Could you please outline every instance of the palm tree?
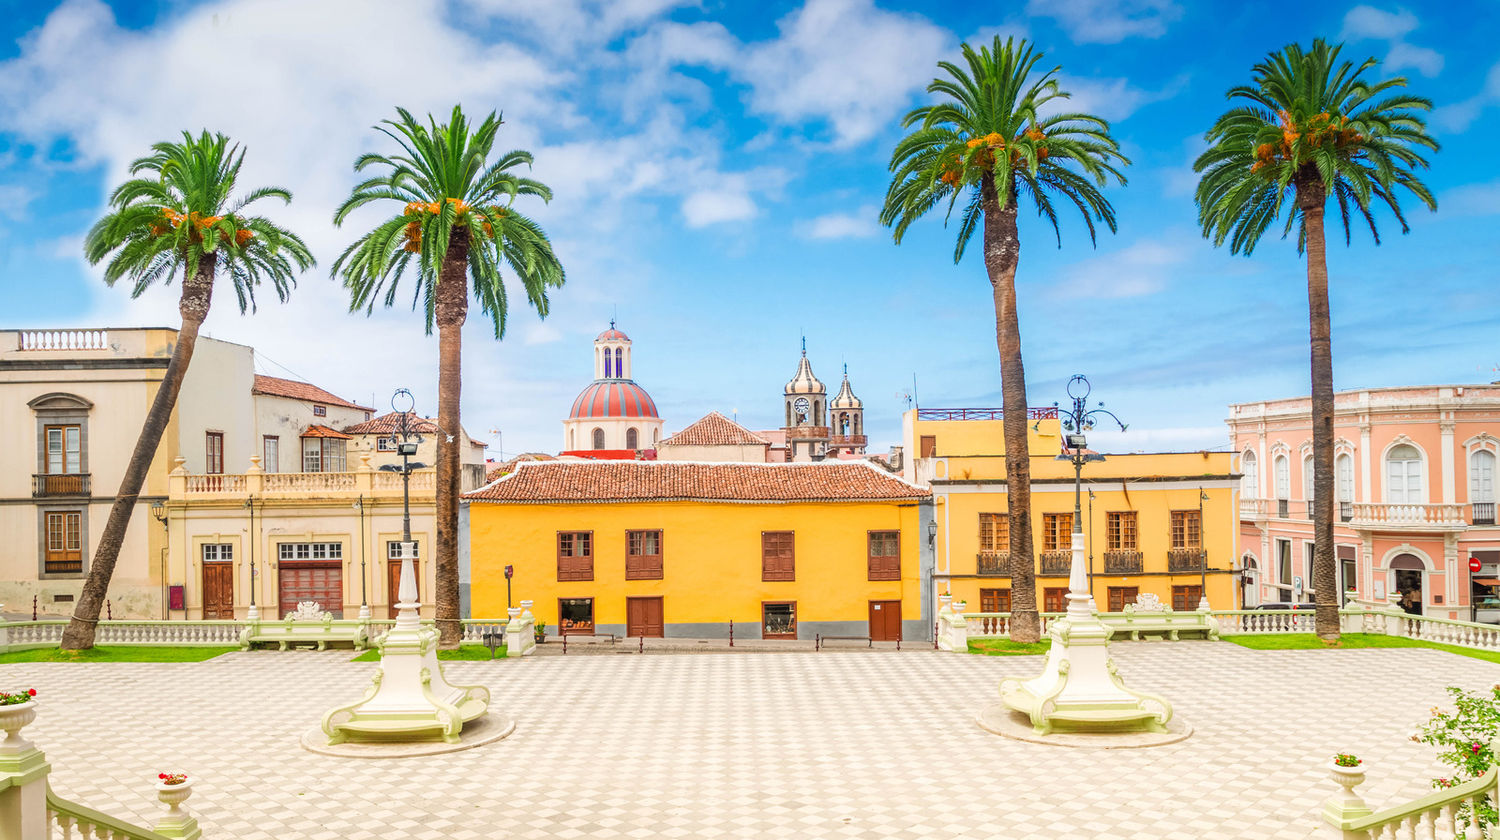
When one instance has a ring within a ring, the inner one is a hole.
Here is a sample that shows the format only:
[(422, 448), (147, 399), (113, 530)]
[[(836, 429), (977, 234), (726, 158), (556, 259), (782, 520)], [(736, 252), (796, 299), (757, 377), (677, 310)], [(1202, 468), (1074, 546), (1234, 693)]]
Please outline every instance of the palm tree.
[(290, 202), (292, 193), (280, 187), (261, 187), (236, 198), (234, 192), (245, 151), (222, 134), (210, 135), (206, 130), (196, 137), (184, 131), (181, 141), (153, 144), (152, 154), (131, 163), (131, 178), (114, 190), (109, 203), (112, 208), (87, 234), (83, 251), (92, 265), (108, 259), (103, 279), (111, 286), (124, 277), (131, 281), (131, 297), (138, 297), (158, 281), (167, 282), (181, 269), (182, 279), (179, 303), (181, 325), (165, 375), (151, 405), (114, 502), (61, 647), (70, 651), (93, 647), (95, 627), (132, 513), (148, 470), (172, 413), (195, 347), (199, 329), (209, 313), (216, 276), (221, 269), (231, 278), (241, 313), (255, 308), (255, 289), (268, 280), (284, 303), (299, 272), (315, 264), (302, 239), (264, 217), (245, 214), (247, 206), (265, 197)]
[(508, 266), (517, 275), (532, 307), (543, 317), (549, 312), (548, 289), (562, 286), (565, 273), (541, 227), (512, 207), (518, 196), (534, 196), (550, 202), (551, 190), (539, 182), (513, 173), (518, 166), (532, 164), (532, 154), (519, 149), (490, 159), (501, 118), (493, 112), (475, 128), (456, 105), (447, 124), (439, 124), (429, 115), (426, 126), (399, 107), (397, 120), (385, 120), (375, 128), (399, 144), (399, 155), (365, 154), (355, 162), (356, 172), (373, 166), (383, 171), (358, 184), (334, 215), (339, 226), (357, 209), (380, 200), (400, 202), (400, 209), (362, 236), (340, 255), (332, 271), (351, 293), (351, 310), (373, 311), (377, 300), (390, 307), (396, 300), (399, 281), (410, 267), (413, 278), (413, 308), (423, 307), (429, 335), (435, 322), (439, 333), (439, 386), (437, 467), (436, 614), (442, 647), (457, 648), (460, 639), (457, 535), (460, 435), (461, 329), (467, 317), (470, 277), (481, 309), (491, 319), (496, 340), (504, 336), (508, 300), (501, 267)]
[(881, 223), (894, 227), (894, 240), (899, 244), (909, 225), (942, 203), (949, 219), (960, 198), (965, 198), (953, 259), (957, 264), (982, 218), (985, 263), (992, 289), (1002, 384), (1012, 583), (1012, 640), (1032, 643), (1040, 637), (1034, 578), (1026, 394), (1014, 281), (1020, 254), (1017, 213), (1021, 200), (1029, 200), (1061, 241), (1056, 201), (1077, 208), (1095, 242), (1097, 220), (1116, 230), (1115, 211), (1099, 190), (1113, 177), (1122, 186), (1126, 180), (1116, 166), (1130, 163), (1121, 154), (1105, 120), (1085, 113), (1049, 113), (1068, 96), (1054, 77), (1060, 68), (1034, 73), (1043, 56), (1024, 41), (996, 39), (990, 48), (961, 47), (966, 67), (940, 61), (944, 73), (926, 87), (940, 101), (911, 111), (903, 120), (903, 128), (916, 127), (895, 146), (890, 165), (893, 176), (881, 214)]
[(1373, 82), (1363, 77), (1379, 63), (1371, 57), (1358, 66), (1338, 59), (1341, 48), (1317, 39), (1309, 52), (1292, 43), (1253, 67), (1253, 85), (1230, 88), (1226, 97), (1237, 106), (1222, 114), (1207, 134), (1209, 148), (1195, 161), (1194, 170), (1203, 174), (1195, 194), (1203, 233), (1219, 247), (1228, 239), (1231, 252), (1250, 255), (1266, 230), (1285, 213), (1282, 238), (1296, 228), (1299, 253), (1306, 253), (1311, 355), (1311, 412), (1313, 432), (1314, 586), (1316, 593), (1316, 631), (1324, 639), (1339, 638), (1339, 598), (1333, 541), (1334, 464), (1331, 338), (1324, 224), (1325, 206), (1330, 196), (1336, 200), (1347, 246), (1355, 213), (1366, 223), (1377, 245), (1380, 235), (1370, 208), (1378, 202), (1389, 208), (1405, 233), (1409, 229), (1396, 195), (1404, 189), (1432, 210), (1437, 205), (1430, 191), (1413, 173), (1428, 166), (1423, 150), (1437, 150), (1420, 113), (1431, 109), (1431, 101), (1398, 91), (1406, 85), (1404, 76)]

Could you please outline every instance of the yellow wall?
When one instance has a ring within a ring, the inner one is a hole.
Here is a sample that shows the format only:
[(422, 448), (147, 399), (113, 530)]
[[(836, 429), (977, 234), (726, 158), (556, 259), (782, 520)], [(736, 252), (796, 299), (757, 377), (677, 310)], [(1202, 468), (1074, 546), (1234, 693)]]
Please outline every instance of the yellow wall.
[[(914, 502), (735, 504), (683, 501), (675, 502), (564, 504), (470, 503), (472, 614), (478, 617), (504, 616), (506, 608), (505, 564), (514, 565), (514, 600), (534, 599), (533, 613), (551, 629), (557, 628), (558, 598), (595, 598), (595, 625), (625, 625), (627, 596), (663, 596), (663, 618), (670, 636), (674, 625), (736, 623), (736, 636), (758, 637), (762, 601), (796, 600), (799, 635), (810, 638), (817, 622), (868, 622), (868, 600), (901, 600), (903, 620), (920, 620), (918, 505)], [(657, 529), (663, 530), (663, 580), (624, 580), (626, 530)], [(556, 580), (557, 531), (594, 532), (594, 580), (585, 582)], [(867, 581), (867, 531), (901, 530), (901, 581)], [(795, 581), (761, 581), (761, 531), (795, 531)], [(693, 635), (705, 628), (678, 628), (677, 635)]]

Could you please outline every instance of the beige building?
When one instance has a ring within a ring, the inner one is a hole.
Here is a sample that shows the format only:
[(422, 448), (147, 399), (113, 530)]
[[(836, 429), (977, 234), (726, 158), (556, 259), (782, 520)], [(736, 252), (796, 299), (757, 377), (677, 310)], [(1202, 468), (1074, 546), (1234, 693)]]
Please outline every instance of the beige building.
[[(388, 614), (394, 575), (390, 544), (400, 538), (402, 499), (394, 437), (399, 415), (385, 415), (304, 382), (256, 374), (253, 349), (202, 337), (131, 523), (109, 591), (110, 613), (117, 618), (243, 618), (253, 600), (264, 615), (281, 614), (301, 600), (314, 600), (337, 614), (356, 615), (363, 603), (378, 617)], [(120, 479), (175, 343), (175, 329), (0, 331), (0, 431), (6, 468), (0, 473), (0, 533), (20, 535), (0, 548), (0, 600), (11, 612), (29, 609), (34, 596), (40, 613), (67, 614), (80, 590)], [(408, 429), (422, 438), (415, 461), (427, 465), (411, 475), (412, 529), (419, 553), (419, 590), (424, 598), (432, 591), (436, 424), (412, 415)], [(462, 489), (480, 486), (484, 469), (484, 444), (464, 437)]]
[(675, 434), (662, 440), (656, 447), (656, 459), (666, 461), (730, 462), (748, 462), (763, 463), (769, 460), (770, 441), (740, 425), (719, 412), (714, 411)]

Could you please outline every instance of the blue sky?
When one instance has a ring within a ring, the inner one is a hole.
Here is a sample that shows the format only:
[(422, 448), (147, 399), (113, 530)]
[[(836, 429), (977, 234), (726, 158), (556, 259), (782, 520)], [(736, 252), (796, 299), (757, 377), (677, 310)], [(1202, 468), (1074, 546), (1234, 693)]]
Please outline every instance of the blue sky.
[(1288, 42), (1341, 37), (1352, 57), (1376, 56), (1437, 104), (1431, 129), (1444, 145), (1427, 176), (1441, 203), (1436, 214), (1412, 206), (1410, 235), (1384, 217), (1382, 246), (1356, 231), (1352, 247), (1330, 244), (1336, 387), (1499, 380), (1497, 272), (1500, 177), (1490, 142), (1500, 128), (1500, 64), (1495, 3), (1315, 3), (1292, 17), (1277, 3), (1190, 3), (1179, 0), (972, 2), (569, 0), (103, 2), (71, 0), (55, 7), (10, 2), (0, 20), (0, 276), (5, 326), (175, 325), (175, 285), (136, 299), (104, 285), (80, 257), (79, 241), (131, 158), (185, 128), (221, 130), (248, 146), (245, 183), (287, 185), (297, 196), (278, 216), (308, 239), (319, 261), (284, 305), (267, 291), (255, 316), (240, 316), (229, 294), (219, 295), (207, 332), (257, 347), (264, 372), (306, 378), (339, 394), (384, 405), (394, 387), (410, 387), (429, 411), (435, 404), (436, 343), (407, 308), (353, 315), (326, 269), (369, 217), (334, 229), (330, 211), (353, 183), (352, 160), (381, 143), (369, 126), (402, 105), (415, 111), (504, 111), (501, 146), (529, 148), (557, 200), (531, 209), (550, 231), (570, 277), (545, 321), (517, 305), (505, 341), (496, 344), (476, 311), (465, 334), (464, 423), (509, 452), (559, 449), (562, 416), (591, 375), (590, 341), (614, 313), (635, 342), (635, 378), (653, 394), (670, 432), (715, 409), (760, 429), (776, 425), (803, 333), (815, 371), (834, 388), (846, 362), (875, 446), (899, 442), (899, 415), (914, 384), (922, 406), (990, 406), (1000, 401), (992, 303), (978, 248), (955, 267), (950, 230), (937, 217), (914, 228), (898, 248), (875, 220), (900, 119), (957, 44), (1003, 34), (1030, 37), (1061, 70), (1078, 108), (1106, 116), (1130, 159), (1129, 186), (1109, 189), (1121, 228), (1092, 247), (1076, 218), (1065, 222), (1060, 250), (1049, 231), (1023, 212), (1019, 303), (1031, 403), (1049, 406), (1074, 372), (1091, 376), (1095, 393), (1132, 426), (1111, 449), (1184, 449), (1223, 445), (1226, 404), (1307, 393), (1305, 272), (1292, 244), (1271, 238), (1249, 259), (1214, 250), (1196, 229), (1190, 164), (1230, 85), (1247, 81), (1252, 63)]

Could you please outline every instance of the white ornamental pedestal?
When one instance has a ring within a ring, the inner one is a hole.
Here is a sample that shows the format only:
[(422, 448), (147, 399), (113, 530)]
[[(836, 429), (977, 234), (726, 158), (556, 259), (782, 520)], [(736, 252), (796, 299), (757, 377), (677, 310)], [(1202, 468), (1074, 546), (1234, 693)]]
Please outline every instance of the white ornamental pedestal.
[(1164, 698), (1125, 688), (1108, 653), (1109, 630), (1090, 609), (1085, 570), (1083, 534), (1072, 533), (1072, 563), (1066, 616), (1053, 622), (1048, 634), (1052, 641), (1043, 674), (1031, 680), (1005, 679), (999, 687), (1004, 706), (1028, 715), (1035, 732), (1045, 735), (1055, 731), (1166, 732), (1166, 723), (1172, 718), (1172, 706)]
[(419, 616), (413, 565), (414, 543), (405, 543), (399, 590), (398, 615), (394, 627), (377, 642), (381, 655), (379, 668), (363, 700), (333, 709), (324, 715), (321, 728), (331, 745), (349, 741), (416, 741), (440, 739), (448, 743), (458, 743), (464, 724), (486, 714), (490, 697), (488, 689), (482, 686), (460, 686), (447, 683), (436, 655), (438, 630), (422, 627)]

